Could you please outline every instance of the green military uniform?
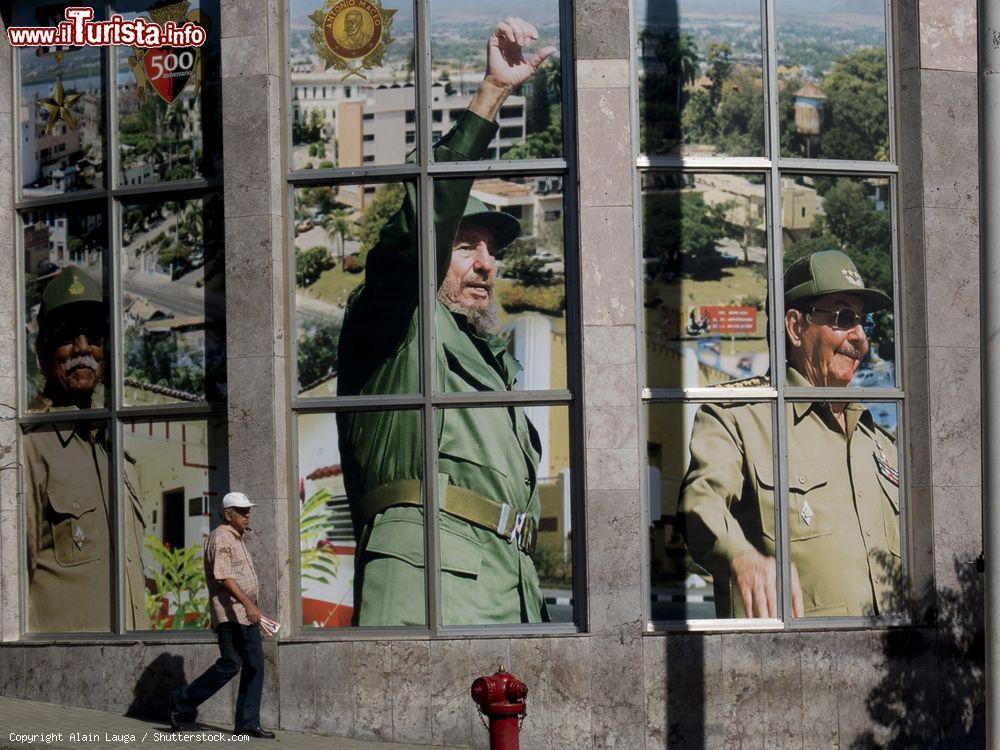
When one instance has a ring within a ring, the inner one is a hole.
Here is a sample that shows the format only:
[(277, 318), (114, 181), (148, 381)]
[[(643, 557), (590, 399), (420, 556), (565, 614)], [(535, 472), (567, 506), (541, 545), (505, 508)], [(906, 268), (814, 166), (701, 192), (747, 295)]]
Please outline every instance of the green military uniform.
[[(789, 529), (792, 557), (798, 571), (806, 616), (826, 616), (890, 614), (900, 609), (900, 551), (897, 453), (894, 440), (874, 423), (871, 413), (859, 404), (848, 404), (846, 435), (826, 403), (796, 403), (788, 405)], [(730, 561), (750, 548), (772, 558), (776, 554), (775, 505), (770, 404), (706, 404), (697, 413), (691, 439), (691, 462), (681, 489), (679, 511), (682, 533), (694, 559), (713, 574), (717, 617), (745, 617), (741, 596), (730, 584)], [(788, 370), (788, 386), (809, 385), (793, 368)]]
[[(541, 452), (539, 436), (520, 407), (438, 410), (437, 432), (439, 466), (441, 589), (443, 620), (447, 624), (506, 623), (547, 619), (531, 553), (540, 510), (536, 471)], [(363, 625), (425, 624), (423, 511), (420, 507), (422, 467), (420, 411), (381, 410), (337, 414), (344, 477), (358, 538), (355, 585), (356, 622)], [(420, 393), (418, 298), (417, 202), (412, 183), (408, 183), (403, 205), (382, 229), (379, 242), (366, 259), (366, 282), (350, 296), (339, 346), (338, 395)], [(446, 392), (504, 391), (513, 389), (519, 366), (500, 337), (476, 335), (465, 318), (437, 301), (434, 315), (437, 339), (436, 365), (439, 387)], [(453, 241), (470, 201), (471, 178), (435, 181), (435, 234), (439, 284), (449, 266)], [(454, 129), (438, 142), (433, 153), (439, 162), (479, 159), (498, 127), (467, 110)], [(481, 221), (498, 234), (503, 216)]]
[[(80, 423), (28, 427), (23, 437), (26, 483), (29, 598), (28, 627), (30, 632), (108, 632), (111, 628), (111, 524), (107, 445), (104, 429), (86, 421)], [(149, 621), (145, 608), (142, 545), (145, 526), (134, 461), (125, 455), (125, 564), (126, 580), (124, 608), (127, 629), (148, 629)], [(39, 396), (31, 405), (32, 412), (53, 411), (50, 401)]]

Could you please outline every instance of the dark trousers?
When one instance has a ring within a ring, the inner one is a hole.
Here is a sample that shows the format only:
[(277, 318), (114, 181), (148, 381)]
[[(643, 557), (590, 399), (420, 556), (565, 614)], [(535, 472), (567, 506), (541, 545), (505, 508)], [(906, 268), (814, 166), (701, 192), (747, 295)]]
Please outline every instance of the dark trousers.
[(216, 631), (221, 657), (201, 675), (192, 682), (173, 692), (174, 707), (182, 714), (193, 712), (199, 705), (211, 697), (240, 672), (240, 679), (234, 726), (235, 731), (260, 727), (260, 710), (264, 671), (264, 662), (259, 625), (248, 625), (232, 622), (219, 623)]

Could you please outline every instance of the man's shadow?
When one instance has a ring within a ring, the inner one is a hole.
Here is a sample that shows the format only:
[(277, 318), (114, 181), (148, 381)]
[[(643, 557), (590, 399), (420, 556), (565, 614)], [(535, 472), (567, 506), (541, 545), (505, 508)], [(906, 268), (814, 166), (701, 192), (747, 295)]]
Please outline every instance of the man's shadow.
[(133, 690), (134, 697), (126, 712), (127, 716), (155, 720), (165, 720), (169, 697), (172, 691), (183, 686), (186, 682), (184, 670), (184, 657), (172, 654), (159, 654), (142, 672)]

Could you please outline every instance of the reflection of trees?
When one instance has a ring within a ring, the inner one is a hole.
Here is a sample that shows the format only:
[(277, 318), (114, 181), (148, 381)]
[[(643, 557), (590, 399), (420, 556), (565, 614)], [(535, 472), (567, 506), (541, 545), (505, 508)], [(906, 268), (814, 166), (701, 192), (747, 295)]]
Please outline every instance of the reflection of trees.
[[(892, 296), (891, 222), (888, 210), (879, 210), (867, 192), (873, 187), (865, 181), (849, 178), (839, 178), (827, 188), (823, 197), (824, 215), (816, 217), (809, 237), (786, 246), (784, 257), (786, 267), (797, 259), (819, 251), (835, 249), (842, 250), (852, 258), (866, 284), (878, 288)], [(890, 344), (893, 340), (891, 310), (877, 313), (872, 340)], [(817, 186), (821, 189), (826, 186), (818, 181)]]
[(673, 190), (668, 192), (648, 194), (643, 201), (644, 257), (658, 259), (649, 270), (653, 278), (667, 283), (681, 275), (698, 280), (717, 279), (723, 276), (724, 260), (716, 250), (716, 243), (725, 236), (724, 221), (726, 205), (708, 206), (698, 192)]
[(403, 185), (399, 183), (389, 183), (378, 186), (370, 201), (366, 206), (357, 231), (357, 237), (361, 244), (358, 262), (363, 267), (369, 251), (376, 245), (383, 227), (391, 216), (399, 209), (403, 199)]
[(297, 345), (297, 358), (298, 378), (300, 390), (306, 390), (336, 373), (338, 365), (338, 344), (341, 327), (340, 323), (329, 321), (323, 321), (305, 327), (299, 337)]
[(659, 29), (647, 28), (640, 32), (640, 42), (648, 62), (641, 82), (640, 117), (645, 133), (646, 150), (653, 153), (669, 150), (681, 142), (681, 116), (687, 97), (684, 87), (696, 81), (699, 71), (699, 61), (696, 42), (690, 34), (681, 33), (674, 29)]
[(342, 267), (345, 257), (345, 249), (346, 239), (353, 235), (353, 224), (349, 221), (347, 209), (339, 208), (334, 208), (329, 214), (323, 225), (324, 228), (331, 239), (336, 241), (336, 245), (339, 249), (339, 256)]
[(315, 283), (324, 271), (332, 269), (335, 265), (326, 247), (316, 246), (306, 250), (296, 249), (295, 253), (296, 269), (296, 284), (300, 289), (308, 287)]
[[(814, 157), (871, 160), (884, 160), (888, 158), (888, 127), (886, 64), (885, 49), (877, 47), (858, 50), (835, 61), (832, 70), (818, 83), (826, 97), (823, 131), (818, 146), (810, 155)], [(793, 156), (806, 156), (805, 138), (795, 133), (794, 94), (804, 82), (800, 79), (790, 78), (782, 82), (779, 103), (782, 126), (782, 148), (784, 153)]]
[(550, 59), (540, 67), (530, 83), (531, 89), (527, 98), (526, 115), (526, 128), (527, 134), (524, 142), (513, 146), (500, 157), (504, 159), (553, 158), (562, 156), (562, 116), (561, 101), (562, 91), (560, 62), (556, 59)]

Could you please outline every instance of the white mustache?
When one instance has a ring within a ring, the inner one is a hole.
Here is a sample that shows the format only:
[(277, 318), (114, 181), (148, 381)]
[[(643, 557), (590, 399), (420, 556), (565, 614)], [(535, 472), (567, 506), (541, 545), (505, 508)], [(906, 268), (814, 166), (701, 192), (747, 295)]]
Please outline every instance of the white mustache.
[(90, 355), (83, 355), (81, 356), (71, 357), (64, 366), (65, 370), (70, 371), (80, 367), (86, 367), (95, 371), (98, 369), (98, 364), (95, 358)]
[(837, 352), (845, 356), (858, 360), (862, 358), (863, 354), (861, 349), (850, 344), (846, 343), (836, 350)]

